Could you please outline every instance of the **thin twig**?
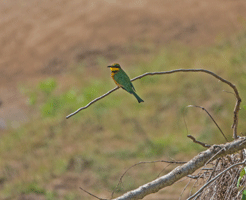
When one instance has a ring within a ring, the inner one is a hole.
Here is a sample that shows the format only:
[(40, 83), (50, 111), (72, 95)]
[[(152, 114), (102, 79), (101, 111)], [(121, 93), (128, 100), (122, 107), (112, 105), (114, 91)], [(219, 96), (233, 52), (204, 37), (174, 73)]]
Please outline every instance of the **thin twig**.
[(98, 97), (92, 101), (90, 102), (85, 106), (80, 108), (74, 112), (70, 114), (67, 116), (66, 117), (67, 120), (69, 118), (76, 114), (82, 110), (86, 109), (87, 108), (91, 105), (98, 101), (99, 100), (105, 97), (111, 93), (117, 90), (118, 89), (120, 88), (118, 86), (113, 89), (109, 91), (103, 95), (99, 97)]
[(240, 145), (242, 145), (246, 142), (246, 138), (245, 138)]
[[(215, 168), (203, 168), (199, 171), (204, 170), (208, 170), (206, 171), (210, 170), (213, 170), (210, 175), (207, 181), (207, 182), (211, 179), (213, 175), (216, 170), (218, 163), (221, 158), (218, 158), (216, 161), (216, 163), (214, 167)], [(195, 199), (198, 199), (199, 197), (202, 193), (200, 192)], [(204, 173), (202, 173), (198, 178), (199, 180), (202, 176), (203, 174), (204, 176)], [(203, 165), (206, 166), (206, 165), (207, 164)], [(193, 184), (193, 186), (192, 189), (194, 186)]]
[(201, 193), (194, 199), (196, 200), (200, 197)]
[(193, 179), (189, 179), (188, 183), (186, 184), (179, 197), (179, 200), (181, 200), (183, 194), (186, 189), (192, 180)]
[(233, 165), (232, 165), (217, 175), (212, 179), (205, 184), (194, 194), (187, 199), (187, 200), (191, 200), (192, 199), (201, 192), (211, 183), (214, 181), (220, 176), (232, 168), (236, 166), (245, 164), (246, 162), (246, 158), (243, 162), (237, 163)]
[(157, 75), (166, 74), (170, 74), (178, 72), (203, 72), (211, 75), (223, 82), (230, 86), (234, 91), (236, 96), (237, 100), (234, 110), (234, 118), (232, 127), (233, 129), (233, 135), (234, 139), (238, 138), (237, 133), (238, 117), (238, 113), (240, 109), (241, 98), (240, 97), (237, 89), (235, 85), (219, 76), (216, 74), (208, 70), (202, 69), (176, 69), (178, 70), (174, 70), (163, 72), (148, 72), (135, 78), (130, 81), (132, 81), (136, 80), (148, 75)]
[(201, 178), (200, 175), (187, 175), (187, 177), (191, 179), (196, 179), (194, 180)]
[(106, 199), (100, 198), (85, 190), (81, 187), (79, 187), (81, 190), (90, 195), (100, 200), (108, 200)]
[(199, 182), (200, 178), (203, 178), (201, 177), (205, 175), (203, 174), (202, 173), (199, 177), (199, 179), (196, 179), (192, 186), (191, 191), (190, 189), (189, 196), (190, 196), (193, 189), (196, 185), (197, 183), (198, 185), (198, 180)]
[(202, 146), (206, 148), (210, 148), (212, 146), (207, 144), (206, 144), (197, 140), (191, 135), (187, 135), (188, 138), (192, 139), (194, 143), (200, 144)]
[(201, 168), (201, 170), (207, 170), (205, 171), (213, 170), (212, 166), (211, 168)]
[(223, 90), (221, 91), (232, 94), (236, 97), (234, 93), (229, 91)]
[[(238, 118), (238, 113), (240, 109), (241, 97), (240, 99), (239, 93), (235, 85), (225, 79), (224, 79), (216, 74), (208, 70), (202, 69), (177, 69), (175, 70), (159, 72), (148, 72), (136, 77), (130, 80), (132, 81), (136, 81), (134, 80), (140, 79), (146, 76), (151, 75), (157, 75), (170, 74), (180, 72), (203, 72), (211, 75), (214, 77), (230, 86), (234, 91), (235, 95), (237, 99), (234, 110), (233, 125), (232, 123), (233, 133), (233, 137), (234, 139), (238, 138), (237, 134)], [(111, 90), (103, 95), (95, 99), (89, 103), (84, 107), (79, 108), (78, 110), (70, 114), (66, 117), (67, 119), (76, 114), (82, 110), (87, 108), (94, 103), (108, 95), (118, 89), (119, 89), (119, 87), (115, 87), (115, 88)]]
[(211, 157), (204, 165), (205, 167), (209, 162), (210, 164), (210, 160), (211, 162), (217, 155), (221, 153), (221, 152), (226, 150), (225, 145), (220, 145), (222, 146), (216, 145), (214, 145), (212, 146), (215, 151), (217, 149), (215, 148), (220, 148), (220, 150)]
[(213, 176), (215, 172), (217, 167), (220, 160), (220, 159), (219, 157), (216, 161), (214, 168), (207, 181), (207, 182), (210, 181), (210, 180)]
[(184, 122), (187, 134), (187, 136), (189, 132), (187, 124), (185, 118), (185, 109), (188, 109), (187, 108), (186, 106), (185, 108), (183, 111), (183, 116), (182, 114)]
[(171, 164), (169, 164), (161, 170), (157, 176), (157, 178), (159, 178), (162, 172), (168, 168)]
[(206, 112), (215, 124), (220, 131), (227, 142), (228, 142), (228, 140), (219, 126), (216, 122), (211, 115), (204, 107), (195, 105), (190, 105), (186, 107), (195, 107), (200, 108)]
[[(157, 163), (162, 162), (170, 164), (184, 164), (187, 162), (179, 161), (168, 161), (162, 160), (159, 160), (155, 161), (142, 161), (133, 165), (126, 170), (121, 176), (117, 185), (116, 188), (117, 189), (122, 182), (122, 180), (126, 173), (132, 168), (138, 165), (142, 164)], [(114, 194), (115, 190), (114, 190), (111, 195), (111, 199), (112, 199)]]

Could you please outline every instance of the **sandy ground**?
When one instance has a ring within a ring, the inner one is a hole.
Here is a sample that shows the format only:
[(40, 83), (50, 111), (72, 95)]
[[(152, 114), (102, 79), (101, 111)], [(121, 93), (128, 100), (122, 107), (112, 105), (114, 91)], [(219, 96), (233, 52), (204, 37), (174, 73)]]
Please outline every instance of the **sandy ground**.
[(35, 0), (16, 0), (14, 1), (0, 1), (0, 99), (2, 103), (0, 114), (0, 129), (6, 125), (6, 121), (11, 122), (13, 127), (15, 122), (21, 121), (25, 121), (27, 117), (25, 113), (25, 100), (20, 93), (18, 87), (27, 81), (31, 82), (49, 76), (59, 76), (67, 71), (73, 62), (81, 62), (89, 56), (93, 55), (97, 56), (107, 51), (111, 48), (120, 48), (126, 44), (146, 42), (153, 43), (161, 46), (173, 41), (179, 41), (192, 46), (207, 45), (215, 42), (218, 37), (227, 37), (236, 33), (245, 26), (246, 12), (246, 0), (208, 0), (204, 1), (194, 0), (117, 0), (45, 0), (41, 1)]

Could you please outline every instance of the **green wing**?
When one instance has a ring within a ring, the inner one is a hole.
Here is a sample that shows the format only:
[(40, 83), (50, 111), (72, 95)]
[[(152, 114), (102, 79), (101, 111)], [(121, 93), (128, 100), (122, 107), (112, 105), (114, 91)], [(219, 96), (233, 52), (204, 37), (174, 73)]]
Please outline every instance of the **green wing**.
[(138, 101), (139, 103), (144, 102), (135, 92), (135, 89), (133, 85), (130, 80), (130, 79), (126, 73), (121, 69), (121, 70), (117, 72), (114, 76), (115, 81), (125, 90), (131, 94), (133, 94)]
[(127, 92), (132, 93), (136, 90), (135, 89), (133, 85), (130, 80), (130, 79), (126, 73), (121, 69), (121, 70), (114, 75), (114, 78), (116, 82), (122, 86), (122, 88), (126, 90)]

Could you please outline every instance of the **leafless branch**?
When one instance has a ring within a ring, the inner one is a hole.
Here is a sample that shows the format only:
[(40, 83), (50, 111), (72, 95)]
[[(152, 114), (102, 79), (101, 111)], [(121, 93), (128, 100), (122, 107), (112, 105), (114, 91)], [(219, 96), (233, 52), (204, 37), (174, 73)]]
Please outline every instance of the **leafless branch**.
[(100, 198), (93, 194), (87, 191), (81, 187), (79, 187), (80, 189), (91, 196), (92, 196), (97, 199), (102, 200), (108, 200), (106, 199)]
[(187, 107), (195, 107), (200, 108), (206, 112), (215, 124), (220, 131), (223, 136), (228, 143), (228, 140), (221, 129), (217, 123), (213, 118), (211, 115), (204, 107), (195, 105), (190, 105)]
[(205, 166), (211, 162), (211, 161), (215, 160), (215, 156), (217, 158), (218, 155), (222, 153), (226, 150), (225, 147), (220, 146), (222, 145), (214, 145), (212, 146), (215, 150), (216, 149), (217, 152), (208, 159), (208, 161), (203, 165)]
[[(169, 74), (180, 72), (201, 72), (206, 73), (213, 76), (214, 77), (230, 86), (234, 91), (235, 95), (237, 99), (234, 110), (233, 125), (232, 123), (233, 133), (233, 137), (234, 139), (238, 138), (237, 134), (238, 118), (238, 113), (240, 109), (241, 97), (240, 99), (239, 93), (235, 85), (225, 79), (224, 79), (216, 74), (208, 70), (202, 69), (177, 69), (175, 70), (159, 72), (148, 72), (136, 77), (130, 80), (132, 81), (136, 81), (134, 80), (140, 79), (146, 76), (160, 75)], [(115, 87), (115, 88), (109, 91), (103, 95), (95, 99), (89, 103), (85, 106), (80, 108), (74, 112), (70, 114), (66, 117), (67, 119), (76, 114), (82, 110), (87, 108), (99, 100), (105, 97), (116, 90), (120, 88), (119, 87)]]
[(234, 93), (229, 91), (223, 90), (222, 91), (227, 93), (232, 94), (236, 97)]
[(204, 147), (207, 148), (212, 147), (209, 145), (204, 143), (197, 140), (192, 136), (191, 135), (187, 135), (187, 137), (193, 140), (193, 142), (199, 144)]
[(189, 185), (191, 183), (192, 179), (189, 179), (188, 183), (186, 184), (181, 193), (179, 197), (179, 200), (181, 200), (182, 196)]
[[(243, 142), (246, 140), (246, 137), (241, 137), (241, 138), (225, 144), (215, 146), (215, 145), (204, 151), (200, 153), (191, 160), (183, 165), (176, 168), (167, 174), (163, 176), (136, 189), (126, 193), (123, 195), (115, 199), (116, 200), (137, 199), (141, 199), (148, 195), (152, 193), (158, 192), (159, 190), (171, 185), (179, 180), (184, 177), (193, 173), (198, 169), (203, 166), (210, 161), (214, 160), (220, 157), (222, 157), (226, 155), (235, 153), (245, 148), (246, 148), (246, 143)], [(212, 181), (213, 179), (209, 180)]]
[[(122, 182), (122, 180), (126, 173), (132, 168), (138, 165), (145, 164), (156, 163), (165, 162), (163, 163), (174, 164), (183, 164), (187, 162), (179, 161), (168, 161), (162, 160), (159, 160), (155, 161), (143, 161), (135, 164), (130, 167), (126, 170), (125, 171), (120, 178), (120, 179), (116, 187), (117, 189)], [(114, 190), (111, 195), (111, 198), (113, 198), (114, 192)]]
[(178, 70), (174, 70), (163, 72), (148, 72), (144, 74), (134, 78), (130, 81), (134, 81), (148, 75), (155, 75), (170, 74), (178, 72), (203, 72), (211, 75), (230, 86), (234, 91), (235, 95), (237, 99), (237, 101), (234, 110), (234, 118), (232, 127), (233, 129), (233, 135), (234, 139), (238, 138), (237, 133), (238, 117), (238, 113), (240, 109), (241, 97), (240, 99), (239, 93), (235, 85), (225, 79), (224, 79), (216, 74), (208, 70), (202, 69), (176, 69)]
[(195, 180), (201, 178), (201, 176), (199, 175), (187, 175), (188, 178), (195, 179)]
[(156, 178), (159, 178), (160, 176), (171, 164), (169, 164), (163, 168), (159, 173)]
[(210, 180), (213, 176), (215, 172), (219, 162), (220, 162), (220, 159), (217, 159), (214, 167), (212, 172), (209, 177), (207, 181), (211, 181)]
[(92, 101), (90, 102), (85, 106), (80, 108), (74, 112), (70, 114), (67, 116), (66, 117), (67, 120), (69, 118), (76, 114), (82, 110), (86, 109), (87, 108), (91, 105), (98, 101), (99, 100), (107, 96), (111, 93), (117, 90), (118, 89), (120, 88), (118, 86), (113, 89), (109, 91), (103, 95), (99, 97), (98, 97)]

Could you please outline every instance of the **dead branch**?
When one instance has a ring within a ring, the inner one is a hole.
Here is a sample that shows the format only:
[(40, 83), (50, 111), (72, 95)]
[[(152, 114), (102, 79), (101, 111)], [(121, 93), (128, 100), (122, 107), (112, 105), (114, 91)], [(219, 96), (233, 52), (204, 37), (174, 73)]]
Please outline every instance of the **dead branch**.
[(204, 147), (207, 148), (211, 147), (211, 145), (206, 144), (197, 140), (191, 135), (187, 135), (187, 137), (193, 140), (193, 142), (199, 144)]
[[(185, 164), (176, 168), (167, 174), (134, 190), (130, 191), (119, 197), (114, 199), (115, 200), (130, 200), (141, 199), (148, 195), (152, 193), (155, 193), (164, 188), (171, 185), (179, 180), (184, 177), (191, 174), (201, 167), (206, 163), (208, 163), (208, 161), (212, 161), (220, 157), (231, 154), (235, 153), (245, 148), (246, 148), (246, 137), (242, 137), (238, 139), (228, 143), (220, 145), (215, 145), (204, 151), (200, 153), (191, 160)], [(209, 180), (212, 181), (213, 179)]]
[(213, 176), (215, 172), (219, 162), (220, 162), (220, 159), (217, 159), (214, 167), (212, 172), (209, 177), (207, 181), (210, 181)]
[[(151, 75), (149, 76), (155, 75), (159, 75), (170, 74), (180, 72), (201, 72), (206, 73), (225, 83), (231, 87), (233, 89), (237, 100), (235, 105), (234, 112), (233, 122), (232, 126), (233, 130), (233, 137), (234, 139), (238, 138), (237, 134), (238, 118), (238, 113), (240, 109), (241, 97), (240, 99), (239, 93), (235, 85), (225, 79), (224, 79), (216, 74), (208, 70), (202, 69), (177, 69), (175, 70), (159, 72), (148, 72), (136, 77), (130, 80), (132, 81), (136, 81), (134, 80), (140, 79), (146, 76)], [(115, 87), (115, 88), (109, 91), (103, 95), (97, 98), (90, 102), (85, 106), (80, 108), (74, 112), (65, 117), (67, 119), (81, 111), (87, 108), (99, 100), (105, 97), (111, 93), (119, 89), (119, 87)]]
[[(120, 179), (116, 187), (116, 190), (122, 182), (122, 180), (126, 173), (132, 168), (142, 164), (146, 164), (159, 163), (161, 162), (171, 164), (183, 164), (187, 162), (179, 161), (170, 161), (162, 160), (158, 160), (156, 161), (142, 161), (133, 165), (126, 170), (125, 171), (120, 178)], [(113, 191), (111, 195), (111, 199), (112, 199), (115, 191)]]
[(81, 190), (93, 197), (100, 200), (108, 200), (106, 199), (105, 199), (98, 197), (95, 195), (87, 191), (81, 187), (79, 187)]
[(204, 107), (195, 105), (190, 105), (186, 107), (195, 107), (200, 108), (206, 112), (215, 124), (220, 131), (224, 138), (225, 138), (226, 142), (229, 142), (225, 135), (217, 123), (212, 116)]
[(200, 175), (187, 175), (188, 178), (197, 180), (197, 179), (201, 178)]
[(234, 110), (234, 117), (232, 126), (233, 130), (233, 137), (234, 139), (238, 138), (237, 133), (238, 117), (238, 113), (240, 109), (241, 97), (240, 99), (239, 93), (235, 85), (225, 79), (224, 79), (216, 74), (208, 70), (202, 69), (176, 69), (178, 70), (174, 70), (163, 72), (150, 72), (144, 73), (144, 74), (139, 76), (132, 79), (130, 80), (132, 81), (136, 81), (134, 80), (140, 79), (148, 75), (155, 75), (170, 74), (178, 72), (203, 72), (211, 75), (230, 86), (234, 91), (237, 100), (236, 102)]
[(118, 89), (120, 88), (118, 86), (113, 89), (109, 91), (103, 95), (99, 97), (98, 97), (92, 101), (90, 102), (85, 106), (80, 108), (74, 112), (70, 114), (67, 116), (66, 117), (67, 120), (69, 118), (76, 114), (82, 110), (86, 109), (87, 108), (91, 105), (98, 101), (99, 100), (107, 96), (111, 93), (117, 90)]

